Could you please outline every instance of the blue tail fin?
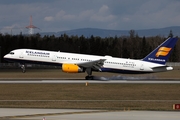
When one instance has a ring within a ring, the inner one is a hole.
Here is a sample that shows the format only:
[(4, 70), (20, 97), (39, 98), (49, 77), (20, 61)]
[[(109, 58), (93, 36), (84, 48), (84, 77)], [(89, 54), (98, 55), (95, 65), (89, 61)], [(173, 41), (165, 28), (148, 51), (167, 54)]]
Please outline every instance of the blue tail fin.
[(172, 50), (174, 47), (178, 39), (179, 38), (169, 38), (165, 41), (154, 50), (144, 58), (141, 60), (160, 64), (165, 64), (170, 55), (170, 54), (172, 51)]

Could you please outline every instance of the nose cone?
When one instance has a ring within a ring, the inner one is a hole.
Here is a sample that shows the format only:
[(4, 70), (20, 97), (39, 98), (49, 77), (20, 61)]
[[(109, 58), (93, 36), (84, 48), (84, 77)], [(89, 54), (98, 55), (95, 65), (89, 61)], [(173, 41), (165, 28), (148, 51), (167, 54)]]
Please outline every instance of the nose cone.
[(4, 59), (4, 60), (8, 61), (10, 57), (10, 56), (11, 55), (7, 54), (3, 57)]
[(3, 58), (7, 58), (8, 57), (7, 53)]

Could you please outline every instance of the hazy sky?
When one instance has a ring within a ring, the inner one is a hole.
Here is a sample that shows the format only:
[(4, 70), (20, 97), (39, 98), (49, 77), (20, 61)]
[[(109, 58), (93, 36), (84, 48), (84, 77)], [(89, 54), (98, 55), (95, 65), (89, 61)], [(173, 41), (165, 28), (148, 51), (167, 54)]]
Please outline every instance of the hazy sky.
[(173, 26), (180, 26), (180, 0), (0, 0), (0, 33), (5, 31), (9, 32), (11, 28), (13, 32), (14, 31), (20, 31), (20, 28), (22, 28), (21, 31), (26, 31), (24, 28), (29, 25), (29, 19), (32, 14), (33, 20), (33, 24), (41, 29), (41, 32), (50, 32), (48, 31), (56, 32), (60, 31), (81, 28), (99, 28), (103, 29), (124, 30), (128, 30), (133, 29), (135, 30), (140, 29), (159, 28)]

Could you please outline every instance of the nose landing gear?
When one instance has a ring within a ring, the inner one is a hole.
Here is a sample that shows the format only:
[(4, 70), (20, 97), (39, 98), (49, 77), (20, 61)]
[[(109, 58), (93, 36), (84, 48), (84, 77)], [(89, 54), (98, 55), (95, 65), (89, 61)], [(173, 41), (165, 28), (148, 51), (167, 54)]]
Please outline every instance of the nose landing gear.
[(21, 66), (20, 64), (20, 68), (21, 68), (23, 73), (27, 72), (26, 71), (25, 66), (23, 63)]

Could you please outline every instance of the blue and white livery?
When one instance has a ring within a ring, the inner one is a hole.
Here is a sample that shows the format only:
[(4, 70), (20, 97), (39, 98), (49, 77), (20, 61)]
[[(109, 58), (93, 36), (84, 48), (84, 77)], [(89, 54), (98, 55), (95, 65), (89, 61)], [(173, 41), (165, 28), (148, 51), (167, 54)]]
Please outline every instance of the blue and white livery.
[(165, 41), (154, 50), (148, 55), (144, 58), (140, 60), (129, 59), (112, 57), (110, 56), (99, 56), (91, 55), (79, 54), (63, 52), (58, 52), (41, 50), (29, 49), (17, 49), (12, 51), (8, 54), (4, 56), (4, 59), (11, 62), (16, 62), (21, 64), (21, 68), (23, 69), (23, 73), (25, 70), (24, 64), (29, 63), (55, 65), (55, 66), (59, 65), (62, 66), (62, 71), (70, 73), (72, 73), (87, 72), (88, 76), (86, 76), (86, 79), (93, 79), (92, 72), (93, 71), (107, 72), (128, 73), (146, 73), (161, 72), (171, 70), (173, 70), (173, 68), (169, 66), (166, 66), (166, 63), (178, 39), (179, 38), (169, 38)]

